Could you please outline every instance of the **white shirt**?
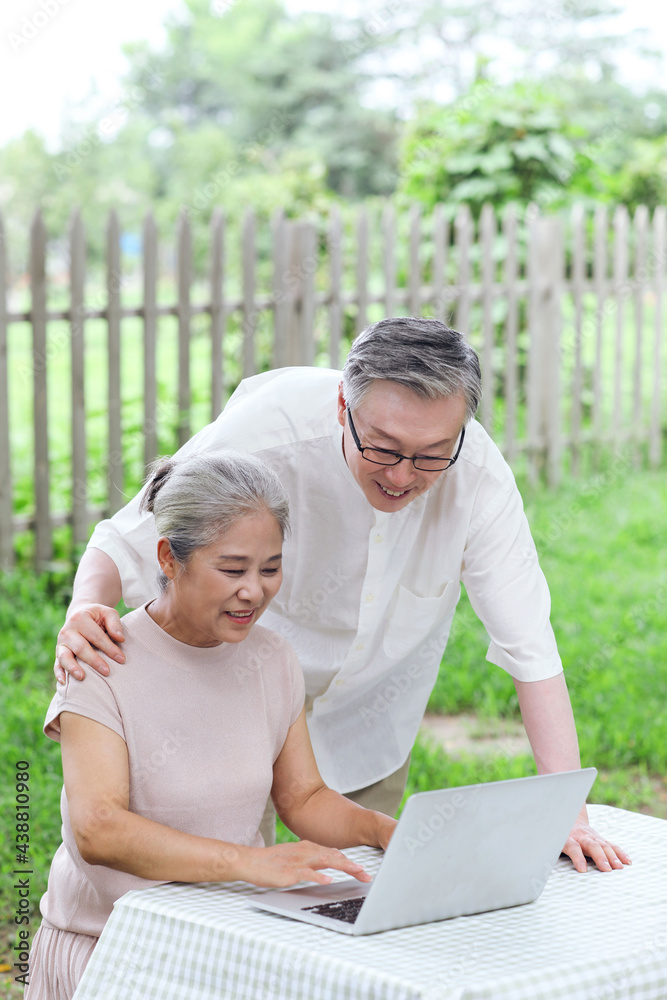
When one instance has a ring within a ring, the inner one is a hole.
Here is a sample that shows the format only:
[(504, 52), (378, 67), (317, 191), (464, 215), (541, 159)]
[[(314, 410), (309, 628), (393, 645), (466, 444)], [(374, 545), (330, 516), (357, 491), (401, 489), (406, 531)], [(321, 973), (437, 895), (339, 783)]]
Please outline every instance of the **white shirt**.
[[(491, 639), (487, 659), (524, 681), (545, 679), (563, 670), (549, 619), (550, 597), (511, 470), (482, 427), (474, 420), (468, 427), (459, 460), (428, 491), (394, 514), (377, 511), (370, 505), (346, 464), (335, 406), (341, 372), (316, 368), (287, 368), (244, 379), (218, 418), (181, 447), (178, 456), (230, 448), (254, 453), (277, 473), (289, 495), (292, 531), (284, 546), (284, 581), (261, 623), (286, 637), (298, 652), (312, 706), (308, 725), (318, 765), (325, 782), (342, 793), (364, 787), (400, 768), (411, 749), (440, 665), (463, 581), (475, 612), (483, 622)], [(106, 552), (119, 568), (125, 604), (136, 608), (157, 595), (157, 535), (152, 515), (138, 513), (139, 497), (95, 529), (89, 544)]]

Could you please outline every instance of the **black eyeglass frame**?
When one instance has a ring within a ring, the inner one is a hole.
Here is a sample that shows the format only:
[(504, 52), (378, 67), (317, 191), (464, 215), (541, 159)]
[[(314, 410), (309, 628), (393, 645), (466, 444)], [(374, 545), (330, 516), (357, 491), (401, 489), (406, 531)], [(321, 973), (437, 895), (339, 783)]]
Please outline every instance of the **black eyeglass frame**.
[[(365, 460), (380, 466), (391, 467), (399, 464), (401, 460), (411, 461), (415, 469), (428, 472), (445, 471), (453, 466), (459, 457), (465, 436), (465, 426), (462, 426), (459, 444), (454, 456), (448, 459), (442, 458), (441, 461), (448, 463), (437, 469), (431, 466), (427, 468), (421, 467), (416, 463), (421, 460), (428, 460), (428, 456), (405, 456), (387, 449), (377, 448), (371, 448), (367, 446), (362, 446), (351, 415), (351, 411), (347, 407), (347, 412), (350, 428), (356, 447)], [(379, 462), (364, 455), (364, 451), (373, 451), (395, 457), (396, 461), (392, 462)]]

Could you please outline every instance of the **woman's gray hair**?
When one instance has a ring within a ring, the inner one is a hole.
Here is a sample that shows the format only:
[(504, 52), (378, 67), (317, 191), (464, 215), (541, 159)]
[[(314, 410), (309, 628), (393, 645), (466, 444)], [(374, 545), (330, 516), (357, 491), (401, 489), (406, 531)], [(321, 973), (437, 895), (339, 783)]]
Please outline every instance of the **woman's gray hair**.
[(438, 319), (405, 317), (384, 319), (366, 328), (353, 342), (343, 369), (343, 392), (348, 409), (357, 407), (376, 379), (393, 381), (406, 387), (422, 398), (433, 399), (461, 395), (466, 401), (466, 423), (474, 417), (481, 399), (481, 371), (477, 354), (460, 333), (448, 327)]
[[(283, 537), (289, 532), (289, 504), (287, 495), (276, 474), (254, 456), (231, 451), (213, 454), (193, 455), (184, 459), (160, 459), (151, 468), (139, 509), (153, 513), (158, 535), (168, 538), (173, 555), (179, 564), (186, 565), (195, 551), (210, 544), (244, 515), (268, 513), (275, 517)], [(167, 585), (167, 577), (160, 573), (159, 582), (162, 589)]]

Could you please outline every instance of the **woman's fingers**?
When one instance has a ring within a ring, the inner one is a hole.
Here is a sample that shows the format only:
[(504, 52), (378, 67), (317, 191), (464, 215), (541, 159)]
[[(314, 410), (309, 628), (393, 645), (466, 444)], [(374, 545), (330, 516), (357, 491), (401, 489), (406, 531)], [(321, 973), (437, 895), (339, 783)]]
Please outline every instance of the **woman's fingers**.
[(301, 841), (299, 845), (295, 846), (304, 848), (306, 856), (303, 860), (305, 864), (301, 870), (310, 872), (309, 879), (314, 875), (319, 875), (315, 880), (321, 882), (331, 882), (331, 876), (322, 876), (320, 873), (322, 869), (332, 869), (344, 872), (362, 881), (371, 881), (371, 876), (367, 874), (361, 865), (348, 859), (344, 853), (336, 849), (324, 848), (319, 845)]
[(248, 880), (262, 885), (284, 887), (303, 881), (311, 881), (326, 885), (332, 882), (332, 877), (324, 873), (325, 869), (339, 870), (356, 878), (362, 882), (371, 882), (371, 876), (357, 863), (350, 860), (341, 851), (304, 841), (296, 843), (279, 845), (269, 848), (259, 849), (261, 857), (255, 857), (264, 871), (258, 871)]

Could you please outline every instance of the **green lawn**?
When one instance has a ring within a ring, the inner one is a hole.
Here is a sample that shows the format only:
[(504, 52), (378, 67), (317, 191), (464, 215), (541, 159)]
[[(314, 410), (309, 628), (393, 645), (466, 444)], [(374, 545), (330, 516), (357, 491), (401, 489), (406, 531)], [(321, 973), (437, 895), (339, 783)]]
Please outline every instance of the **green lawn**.
[[(667, 774), (667, 567), (667, 487), (664, 472), (630, 471), (624, 466), (610, 467), (596, 477), (550, 492), (524, 489), (526, 508), (552, 594), (552, 620), (562, 654), (578, 726), (583, 764), (596, 766), (600, 772), (591, 799), (633, 808), (652, 808), (656, 778)], [(59, 797), (61, 781), (59, 748), (41, 735), (41, 723), (54, 686), (52, 670), (54, 640), (67, 604), (67, 578), (33, 578), (27, 569), (0, 578), (0, 680), (3, 692), (2, 741), (3, 751), (0, 854), (4, 873), (16, 867), (14, 846), (14, 762), (30, 761), (32, 929), (36, 928), (38, 900), (45, 887), (50, 859), (60, 839)], [(518, 714), (512, 681), (504, 672), (485, 661), (487, 640), (464, 595), (429, 710), (444, 713), (475, 712), (481, 719)], [(413, 755), (409, 791), (521, 775), (533, 771), (529, 757), (449, 758), (439, 749), (420, 741)], [(10, 877), (4, 876), (0, 916), (8, 928), (17, 902)]]

